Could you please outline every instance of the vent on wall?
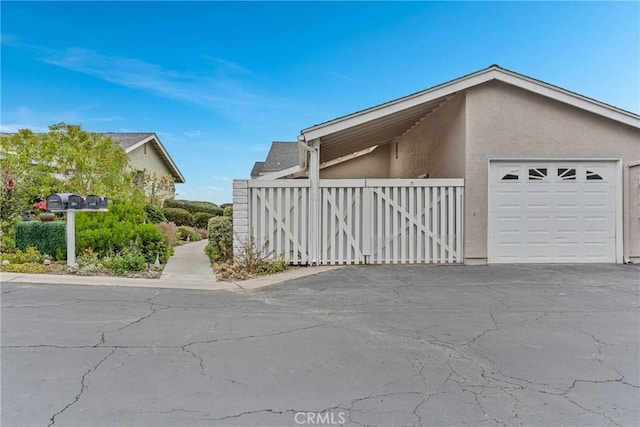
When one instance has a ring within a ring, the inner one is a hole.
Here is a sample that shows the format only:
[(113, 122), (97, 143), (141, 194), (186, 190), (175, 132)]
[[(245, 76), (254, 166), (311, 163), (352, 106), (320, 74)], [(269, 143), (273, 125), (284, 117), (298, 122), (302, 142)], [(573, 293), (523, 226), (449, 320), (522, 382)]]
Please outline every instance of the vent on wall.
[(398, 159), (399, 157), (399, 151), (398, 142), (395, 142), (395, 159)]

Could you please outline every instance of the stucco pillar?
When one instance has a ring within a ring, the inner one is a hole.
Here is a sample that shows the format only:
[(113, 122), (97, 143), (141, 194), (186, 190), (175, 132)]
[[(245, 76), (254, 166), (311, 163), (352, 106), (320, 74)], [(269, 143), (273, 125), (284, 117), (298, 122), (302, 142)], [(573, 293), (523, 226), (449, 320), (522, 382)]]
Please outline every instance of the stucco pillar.
[(233, 180), (233, 251), (234, 259), (240, 255), (240, 251), (249, 239), (249, 218), (248, 214), (249, 210), (248, 201), (249, 201), (248, 186), (248, 180)]

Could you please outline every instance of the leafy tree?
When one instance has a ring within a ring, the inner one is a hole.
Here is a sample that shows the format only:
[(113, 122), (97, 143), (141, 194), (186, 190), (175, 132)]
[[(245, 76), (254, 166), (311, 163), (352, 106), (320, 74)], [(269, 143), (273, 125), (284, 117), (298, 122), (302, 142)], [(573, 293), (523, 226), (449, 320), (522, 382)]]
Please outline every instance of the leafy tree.
[(132, 173), (127, 155), (115, 142), (102, 135), (85, 131), (78, 125), (59, 123), (49, 127), (50, 131), (44, 134), (36, 134), (29, 130), (22, 130), (12, 135), (0, 137), (0, 165), (2, 183), (1, 200), (3, 220), (15, 219), (23, 211), (31, 208), (33, 201), (45, 199), (51, 192), (69, 192), (83, 195), (94, 194), (105, 196), (111, 199), (126, 203), (141, 203), (142, 199), (138, 190), (132, 183)]

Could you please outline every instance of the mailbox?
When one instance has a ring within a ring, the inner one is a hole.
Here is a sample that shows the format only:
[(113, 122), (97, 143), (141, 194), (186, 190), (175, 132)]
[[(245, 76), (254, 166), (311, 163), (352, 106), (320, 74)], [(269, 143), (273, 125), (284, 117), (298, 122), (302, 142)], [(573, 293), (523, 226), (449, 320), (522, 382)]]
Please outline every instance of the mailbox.
[(71, 193), (55, 193), (47, 196), (47, 210), (54, 211), (65, 211), (68, 207), (68, 199)]
[(108, 198), (94, 195), (89, 195), (84, 198), (78, 195), (70, 193), (53, 193), (47, 197), (47, 206), (48, 210), (55, 211), (80, 210), (95, 210), (106, 211), (108, 208)]
[(67, 209), (77, 209), (75, 210), (83, 209), (85, 204), (85, 199), (80, 196), (74, 194), (70, 194), (68, 197), (68, 205)]
[(85, 199), (85, 208), (88, 209), (100, 209), (101, 207), (101, 197), (94, 195), (87, 195)]

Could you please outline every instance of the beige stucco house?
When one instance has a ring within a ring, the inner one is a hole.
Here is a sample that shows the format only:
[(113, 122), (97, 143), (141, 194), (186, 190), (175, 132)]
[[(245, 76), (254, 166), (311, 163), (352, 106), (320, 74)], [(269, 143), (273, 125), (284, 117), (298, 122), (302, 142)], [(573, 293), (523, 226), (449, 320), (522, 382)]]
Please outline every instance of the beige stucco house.
[(130, 165), (137, 174), (137, 183), (149, 194), (153, 193), (154, 199), (163, 200), (174, 197), (175, 193), (174, 183), (185, 183), (185, 178), (156, 134), (147, 132), (148, 133), (101, 133), (120, 145), (129, 158)]
[[(408, 96), (301, 130), (299, 137), (298, 165), (247, 182), (239, 181), (234, 184), (239, 203), (234, 224), (237, 232), (253, 235), (258, 228), (255, 207), (261, 196), (252, 196), (252, 189), (272, 185), (266, 182), (296, 178), (308, 181), (310, 224), (320, 223), (334, 231), (303, 231), (311, 245), (309, 260), (320, 263), (333, 248), (323, 248), (323, 236), (352, 233), (352, 239), (336, 247), (336, 253), (350, 253), (351, 262), (366, 262), (368, 257), (352, 257), (353, 248), (373, 254), (376, 243), (384, 253), (384, 244), (400, 239), (398, 253), (425, 252), (424, 258), (396, 257), (411, 262), (425, 262), (506, 263), (640, 262), (640, 116), (495, 65), (488, 68)], [(341, 210), (335, 226), (326, 222), (324, 215), (338, 203), (329, 194), (325, 208), (325, 186), (344, 186), (335, 180), (368, 180), (353, 184), (374, 190), (356, 193), (349, 203), (362, 199), (364, 213), (376, 207), (375, 195), (396, 182), (403, 187), (382, 197), (383, 201), (396, 196), (395, 204), (406, 206), (396, 212), (382, 207), (381, 213), (361, 218), (356, 227), (365, 228), (364, 237), (356, 243), (346, 210)], [(405, 187), (430, 186), (430, 180), (444, 189), (456, 185), (463, 187), (460, 203), (443, 190), (429, 190), (414, 197)], [(457, 240), (463, 242), (453, 258), (445, 256)], [(450, 225), (459, 211), (461, 225)], [(344, 256), (331, 256), (332, 261), (347, 262)], [(242, 213), (245, 192), (247, 215)], [(436, 237), (435, 229), (442, 229), (442, 237)], [(375, 223), (385, 221), (389, 230)], [(273, 233), (265, 238), (278, 239)], [(381, 262), (394, 262), (388, 257)]]

